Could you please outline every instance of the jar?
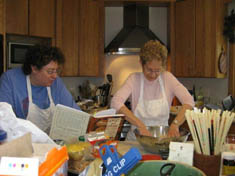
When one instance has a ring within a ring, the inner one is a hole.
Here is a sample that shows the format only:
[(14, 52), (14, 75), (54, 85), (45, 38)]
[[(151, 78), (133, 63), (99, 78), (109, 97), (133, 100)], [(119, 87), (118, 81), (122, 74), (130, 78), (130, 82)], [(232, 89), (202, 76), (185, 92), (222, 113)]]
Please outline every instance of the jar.
[(6, 140), (7, 136), (7, 135), (6, 131), (0, 129), (0, 144), (1, 144)]
[(223, 155), (223, 175), (227, 175), (234, 174), (235, 172), (235, 153), (229, 152), (224, 152)]

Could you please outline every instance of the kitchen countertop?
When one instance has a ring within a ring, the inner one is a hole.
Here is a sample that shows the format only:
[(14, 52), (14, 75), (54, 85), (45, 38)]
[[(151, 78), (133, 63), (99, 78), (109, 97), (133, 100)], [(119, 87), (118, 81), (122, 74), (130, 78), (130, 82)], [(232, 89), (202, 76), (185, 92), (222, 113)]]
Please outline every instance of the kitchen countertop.
[(146, 152), (142, 146), (137, 142), (139, 141), (119, 141), (118, 144), (117, 151), (122, 155), (123, 155), (127, 152), (128, 152), (130, 148), (134, 147), (137, 148), (142, 155), (145, 154), (149, 154), (149, 152)]
[[(144, 150), (142, 146), (136, 141), (119, 141), (118, 143), (117, 150), (120, 155), (124, 155), (126, 153), (133, 147), (137, 148), (140, 152), (142, 155), (147, 154), (151, 154), (145, 151)], [(233, 144), (226, 144), (224, 148), (224, 151), (231, 151), (231, 145), (233, 145), (233, 149), (232, 150), (234, 149), (235, 145)], [(68, 176), (78, 176), (77, 174), (69, 173)]]

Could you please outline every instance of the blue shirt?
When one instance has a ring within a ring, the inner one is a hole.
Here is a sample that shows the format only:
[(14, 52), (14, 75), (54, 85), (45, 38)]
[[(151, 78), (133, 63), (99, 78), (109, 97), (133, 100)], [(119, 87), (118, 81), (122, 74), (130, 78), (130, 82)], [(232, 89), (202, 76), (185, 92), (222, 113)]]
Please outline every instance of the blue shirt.
[[(7, 72), (3, 73), (3, 74), (0, 79), (0, 102), (6, 102), (12, 105), (13, 110), (15, 113), (17, 117), (26, 119), (28, 112), (28, 104), (29, 104), (27, 88), (26, 81), (26, 76), (23, 72), (21, 68), (16, 68), (14, 69), (8, 70)], [(71, 107), (77, 109), (81, 110), (80, 109), (73, 99), (72, 95), (70, 93), (65, 86), (62, 81), (61, 78), (57, 77), (56, 79), (50, 87), (51, 89), (51, 94), (55, 105), (60, 104)], [(32, 95), (33, 103), (37, 105), (40, 109), (45, 109), (49, 107), (50, 103), (48, 95), (47, 88), (43, 86), (35, 86), (31, 85), (32, 89)]]

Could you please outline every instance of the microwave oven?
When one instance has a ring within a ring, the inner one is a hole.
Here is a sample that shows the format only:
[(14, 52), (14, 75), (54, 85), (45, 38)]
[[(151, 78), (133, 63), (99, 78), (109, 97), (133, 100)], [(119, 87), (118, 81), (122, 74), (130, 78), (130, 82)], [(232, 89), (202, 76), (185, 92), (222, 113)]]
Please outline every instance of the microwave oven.
[(35, 45), (45, 45), (50, 46), (51, 44), (51, 38), (38, 37), (19, 35), (11, 34), (7, 34), (9, 35), (6, 35), (6, 39), (7, 45), (6, 45), (7, 69), (9, 69), (22, 66), (25, 60), (26, 53), (30, 48), (31, 47)]

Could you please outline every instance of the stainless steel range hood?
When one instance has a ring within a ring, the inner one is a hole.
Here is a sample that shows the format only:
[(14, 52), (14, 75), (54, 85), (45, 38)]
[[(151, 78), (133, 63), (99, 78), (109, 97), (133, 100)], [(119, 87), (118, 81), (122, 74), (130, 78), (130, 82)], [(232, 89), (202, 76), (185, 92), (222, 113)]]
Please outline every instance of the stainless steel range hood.
[(143, 45), (143, 44), (149, 40), (158, 40), (162, 43), (163, 43), (149, 28), (149, 9), (148, 5), (138, 4), (127, 4), (125, 5), (124, 6), (123, 23), (123, 27), (121, 30), (105, 49), (105, 53), (108, 55), (117, 54), (129, 54), (134, 55), (139, 53), (140, 49)]

